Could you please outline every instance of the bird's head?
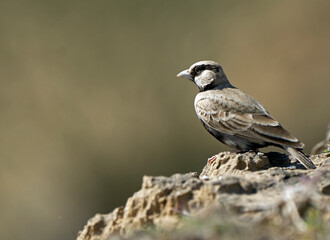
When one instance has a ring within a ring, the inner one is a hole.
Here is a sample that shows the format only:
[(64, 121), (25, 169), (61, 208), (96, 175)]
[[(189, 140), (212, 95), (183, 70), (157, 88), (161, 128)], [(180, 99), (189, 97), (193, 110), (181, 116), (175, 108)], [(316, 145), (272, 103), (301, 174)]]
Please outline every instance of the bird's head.
[(176, 77), (187, 78), (191, 80), (197, 85), (201, 92), (202, 91), (203, 91), (211, 89), (224, 87), (229, 84), (230, 85), (224, 72), (221, 66), (217, 63), (213, 61), (199, 61), (191, 66), (190, 68), (181, 72)]

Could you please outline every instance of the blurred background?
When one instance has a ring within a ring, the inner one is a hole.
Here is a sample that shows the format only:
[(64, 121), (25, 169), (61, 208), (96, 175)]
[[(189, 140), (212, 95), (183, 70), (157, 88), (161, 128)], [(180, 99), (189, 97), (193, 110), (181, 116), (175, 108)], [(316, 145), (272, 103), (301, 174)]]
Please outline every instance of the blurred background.
[(259, 100), (281, 124), (306, 144), (305, 152), (309, 153), (313, 145), (324, 138), (326, 127), (329, 122), (330, 84), (330, 1), (291, 0), (287, 1), (151, 1), (144, 0), (130, 1), (89, 0), (71, 1), (13, 1), (1, 0), (0, 5), (0, 107), (1, 111), (0, 138), (0, 239), (75, 239), (77, 232), (82, 229), (87, 220), (97, 213), (108, 213), (118, 206), (125, 204), (126, 199), (141, 187), (142, 175), (169, 175), (194, 171), (200, 172), (208, 157), (228, 149), (205, 131), (195, 115), (193, 103), (198, 88), (187, 80), (175, 78), (177, 73), (187, 68), (196, 61), (208, 59), (221, 63), (231, 82)]

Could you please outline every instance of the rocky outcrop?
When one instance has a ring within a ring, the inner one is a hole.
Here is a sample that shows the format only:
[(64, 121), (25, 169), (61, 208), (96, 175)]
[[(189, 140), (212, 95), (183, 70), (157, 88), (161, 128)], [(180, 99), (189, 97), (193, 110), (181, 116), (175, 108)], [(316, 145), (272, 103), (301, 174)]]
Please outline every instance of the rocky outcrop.
[[(117, 208), (109, 214), (98, 214), (89, 220), (87, 224), (78, 236), (78, 240), (90, 240), (115, 238), (150, 239), (159, 239), (159, 234), (167, 234), (171, 238), (189, 239), (193, 238), (202, 239), (215, 239), (221, 236), (225, 239), (242, 239), (245, 234), (251, 234), (251, 225), (254, 233), (260, 237), (273, 232), (268, 239), (288, 239), (306, 234), (319, 234), (314, 225), (329, 226), (330, 218), (330, 152), (310, 157), (318, 168), (314, 170), (307, 170), (285, 154), (271, 153), (267, 154), (222, 152), (214, 157), (204, 168), (199, 177), (197, 173), (177, 174), (170, 177), (157, 177), (147, 176), (143, 177), (142, 188), (126, 201), (126, 205)], [(235, 234), (226, 235), (228, 232), (224, 226), (229, 226)], [(330, 234), (325, 229), (321, 234)], [(187, 229), (184, 233), (180, 229)], [(242, 238), (238, 237), (242, 233)]]

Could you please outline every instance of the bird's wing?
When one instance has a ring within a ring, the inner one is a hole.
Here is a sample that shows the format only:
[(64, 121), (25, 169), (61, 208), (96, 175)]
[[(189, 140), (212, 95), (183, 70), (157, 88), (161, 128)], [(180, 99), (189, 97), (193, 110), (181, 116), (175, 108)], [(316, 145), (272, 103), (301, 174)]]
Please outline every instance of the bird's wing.
[(301, 142), (282, 127), (276, 120), (272, 118), (261, 104), (251, 97), (245, 96), (244, 101), (239, 102), (232, 97), (227, 97), (218, 93), (218, 95), (200, 97), (195, 103), (196, 112), (199, 118), (208, 126), (220, 132), (226, 133), (234, 136), (238, 136), (253, 141), (263, 141), (279, 145), (300, 148), (304, 146)]
[(237, 133), (245, 131), (250, 128), (253, 121), (251, 114), (238, 114), (231, 110), (222, 102), (218, 101), (215, 99), (207, 98), (203, 98), (196, 102), (195, 105), (196, 112), (199, 118), (209, 126), (221, 132), (227, 133), (233, 135)]

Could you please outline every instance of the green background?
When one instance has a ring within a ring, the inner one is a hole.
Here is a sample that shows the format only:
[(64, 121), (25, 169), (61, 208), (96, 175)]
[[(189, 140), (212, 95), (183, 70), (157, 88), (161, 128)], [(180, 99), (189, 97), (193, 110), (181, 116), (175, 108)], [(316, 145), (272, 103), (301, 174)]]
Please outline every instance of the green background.
[(124, 204), (127, 198), (140, 188), (143, 175), (169, 175), (179, 172), (200, 171), (210, 156), (227, 149), (206, 132), (195, 115), (193, 103), (198, 88), (187, 80), (175, 78), (177, 73), (187, 68), (196, 61), (209, 59), (219, 62), (232, 83), (259, 100), (282, 125), (306, 144), (305, 152), (309, 153), (313, 145), (324, 138), (326, 127), (329, 121), (330, 57), (330, 1), (291, 0), (287, 1), (94, 1), (8, 1), (0, 0), (0, 7), (0, 181), (0, 239), (73, 239), (89, 218), (98, 213), (108, 213), (118, 206)]

